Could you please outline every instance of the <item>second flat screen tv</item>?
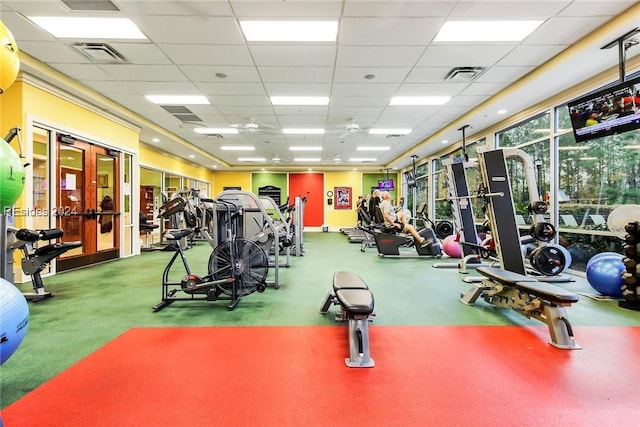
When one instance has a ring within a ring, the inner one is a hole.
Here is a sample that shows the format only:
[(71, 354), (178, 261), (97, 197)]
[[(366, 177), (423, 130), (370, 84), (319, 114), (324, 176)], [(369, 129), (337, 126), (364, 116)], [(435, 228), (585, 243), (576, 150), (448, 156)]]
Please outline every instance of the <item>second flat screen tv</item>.
[(571, 118), (575, 139), (578, 143), (610, 135), (622, 133), (640, 128), (640, 75), (623, 82), (613, 85), (576, 99), (567, 104)]
[(378, 189), (382, 191), (393, 191), (394, 189), (394, 181), (391, 179), (384, 179), (378, 181)]

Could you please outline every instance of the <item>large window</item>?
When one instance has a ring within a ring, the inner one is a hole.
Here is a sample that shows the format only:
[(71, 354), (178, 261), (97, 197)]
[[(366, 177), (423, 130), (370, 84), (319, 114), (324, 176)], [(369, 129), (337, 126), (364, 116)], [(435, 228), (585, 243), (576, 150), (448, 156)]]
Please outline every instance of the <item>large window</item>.
[[(558, 223), (561, 243), (568, 247), (573, 259), (572, 269), (585, 270), (588, 259), (598, 252), (609, 251), (622, 252), (622, 241), (608, 228), (608, 219), (611, 212), (619, 206), (640, 203), (640, 131), (633, 131), (626, 133), (599, 138), (585, 143), (577, 144), (572, 133), (568, 132), (557, 137), (558, 153)], [(570, 123), (566, 107), (558, 107), (558, 126), (570, 130)]]
[(533, 178), (536, 188), (530, 188), (526, 173), (526, 166), (520, 158), (507, 158), (507, 164), (511, 183), (513, 200), (518, 221), (520, 226), (528, 228), (533, 221), (528, 211), (528, 206), (534, 197), (549, 201), (551, 194), (550, 187), (551, 153), (550, 136), (551, 132), (550, 113), (546, 112), (496, 134), (497, 143), (499, 148), (510, 147), (518, 148), (528, 155), (534, 167)]

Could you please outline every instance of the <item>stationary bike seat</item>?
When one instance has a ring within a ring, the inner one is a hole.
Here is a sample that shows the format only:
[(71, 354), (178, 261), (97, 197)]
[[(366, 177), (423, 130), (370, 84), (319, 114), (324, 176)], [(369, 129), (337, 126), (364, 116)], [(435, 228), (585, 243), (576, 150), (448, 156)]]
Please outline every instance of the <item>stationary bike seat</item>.
[(193, 233), (194, 230), (190, 228), (185, 228), (187, 229), (171, 229), (167, 230), (164, 234), (164, 236), (167, 240), (171, 240), (176, 241), (181, 239)]

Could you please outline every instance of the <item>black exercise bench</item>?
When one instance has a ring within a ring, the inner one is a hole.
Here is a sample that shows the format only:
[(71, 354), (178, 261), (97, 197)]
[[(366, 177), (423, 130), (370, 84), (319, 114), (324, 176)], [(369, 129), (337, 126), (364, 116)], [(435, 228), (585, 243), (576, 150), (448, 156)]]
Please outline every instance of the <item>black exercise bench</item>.
[(547, 324), (551, 338), (550, 344), (560, 349), (580, 349), (581, 347), (575, 343), (573, 331), (568, 319), (565, 308), (578, 301), (578, 297), (573, 293), (552, 284), (540, 282), (534, 278), (495, 267), (478, 267), (477, 271), (484, 276), (482, 283), (474, 284), (466, 293), (461, 295), (461, 301), (466, 304), (473, 305), (478, 297), (482, 297), (487, 303), (497, 306), (511, 309), (528, 318), (534, 318)]
[(320, 313), (325, 315), (332, 304), (339, 305), (341, 310), (336, 316), (336, 321), (348, 320), (349, 330), (349, 342), (350, 354), (349, 358), (345, 358), (345, 362), (348, 367), (374, 367), (374, 360), (370, 357), (369, 344), (368, 323), (374, 311), (374, 298), (366, 283), (356, 273), (340, 271), (333, 274), (333, 293), (329, 293), (321, 306)]

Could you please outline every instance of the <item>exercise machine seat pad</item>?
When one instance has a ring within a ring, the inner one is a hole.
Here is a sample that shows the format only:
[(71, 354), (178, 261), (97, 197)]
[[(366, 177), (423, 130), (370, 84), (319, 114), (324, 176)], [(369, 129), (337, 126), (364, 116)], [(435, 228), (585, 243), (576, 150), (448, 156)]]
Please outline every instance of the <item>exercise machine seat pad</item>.
[(344, 271), (339, 271), (334, 273), (333, 280), (333, 287), (334, 291), (342, 289), (368, 289), (368, 285), (356, 274), (352, 272)]
[(354, 315), (368, 316), (374, 311), (374, 302), (373, 295), (369, 290), (361, 289), (342, 289), (335, 292), (340, 303), (349, 314)]
[(54, 252), (58, 252), (62, 253), (75, 248), (82, 246), (82, 242), (67, 242), (63, 243), (58, 243), (46, 245), (38, 248), (34, 251), (34, 255), (38, 256), (42, 256)]
[(191, 234), (195, 230), (188, 228), (186, 229), (171, 229), (166, 231), (164, 235), (167, 240), (179, 240)]
[(573, 293), (562, 288), (545, 282), (515, 282), (515, 287), (529, 294), (539, 296), (548, 301), (554, 303), (562, 304), (578, 302), (579, 298)]
[(518, 282), (536, 282), (538, 281), (534, 278), (516, 273), (496, 267), (478, 267), (476, 271), (485, 276), (499, 283), (513, 286)]
[(495, 267), (478, 267), (476, 271), (497, 282), (514, 287), (529, 294), (541, 297), (549, 302), (565, 304), (568, 303), (574, 303), (578, 301), (578, 297), (574, 294), (560, 287), (547, 283), (538, 281), (534, 278), (511, 272)]

